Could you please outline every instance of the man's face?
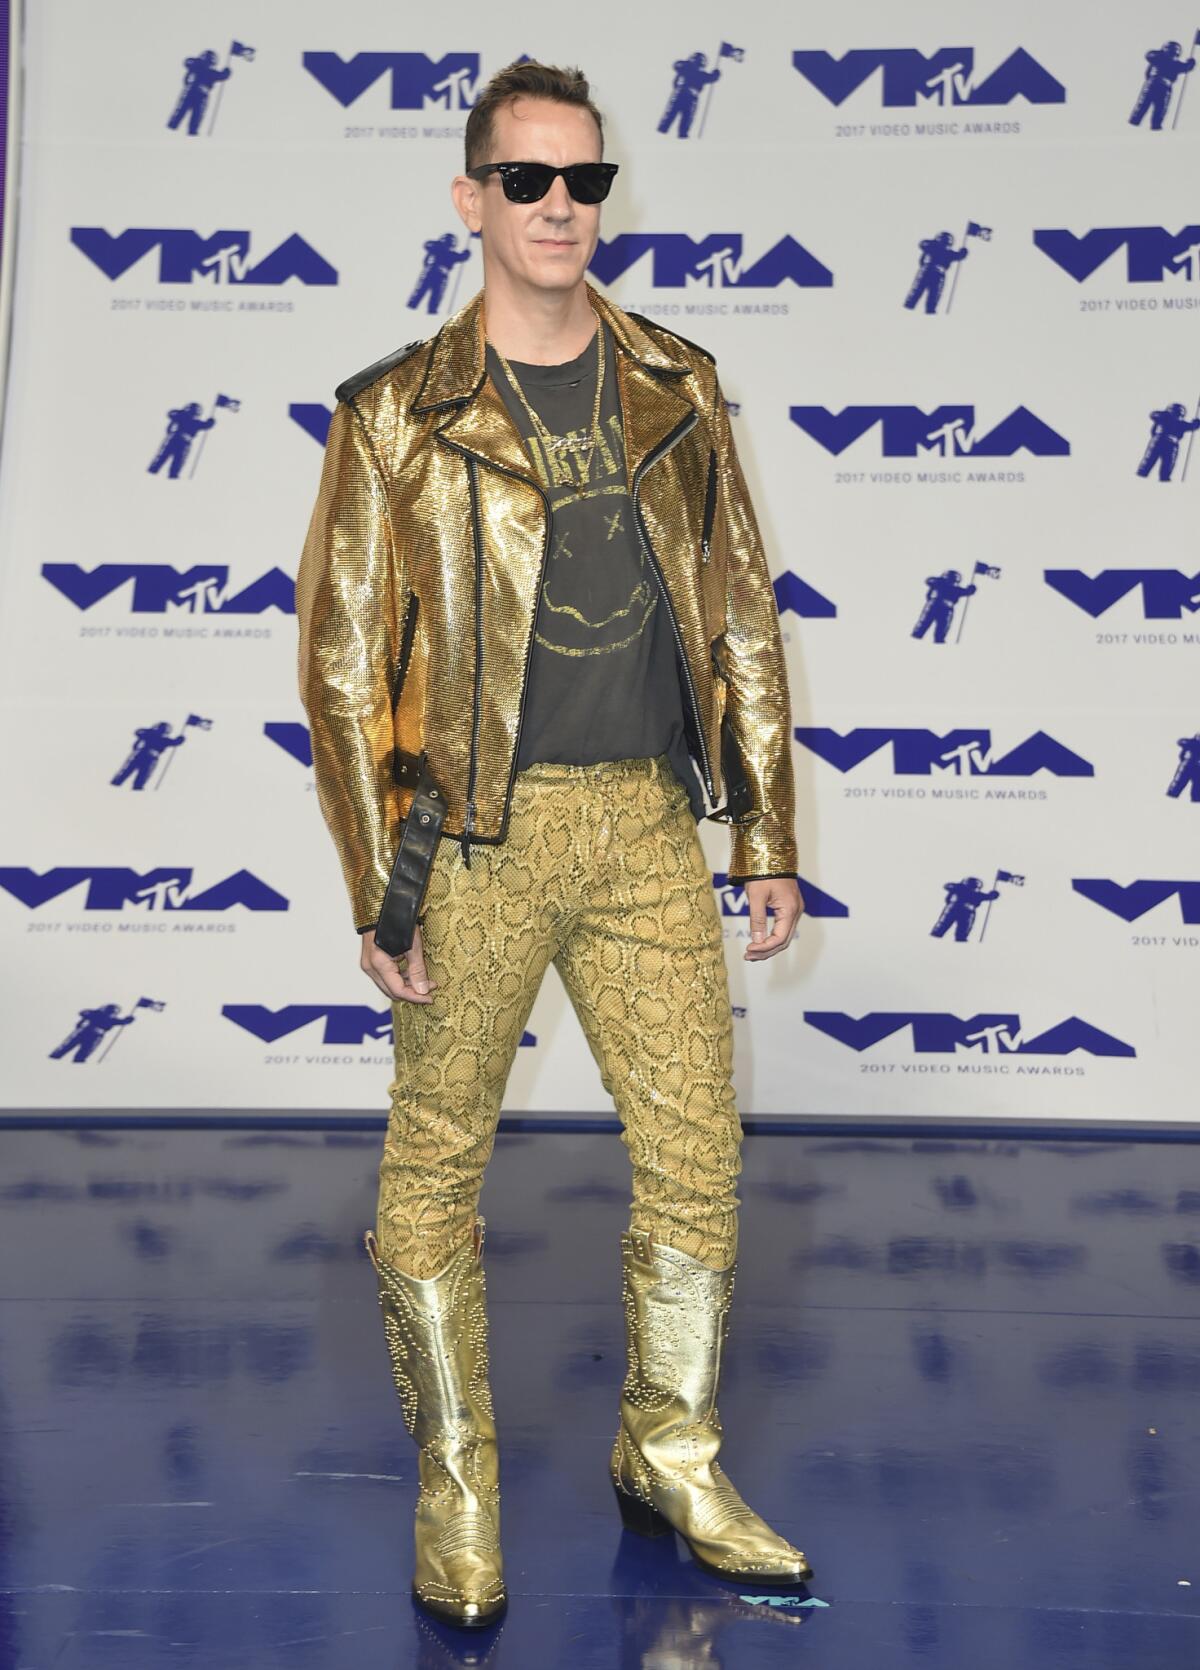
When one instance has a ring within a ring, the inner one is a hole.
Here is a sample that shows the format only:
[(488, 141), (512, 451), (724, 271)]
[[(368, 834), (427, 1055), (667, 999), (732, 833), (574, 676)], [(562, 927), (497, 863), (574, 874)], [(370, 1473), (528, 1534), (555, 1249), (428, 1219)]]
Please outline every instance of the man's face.
[[(485, 267), (501, 267), (515, 285), (542, 290), (571, 290), (583, 279), (597, 242), (601, 205), (578, 203), (570, 196), (564, 178), (557, 176), (547, 194), (535, 203), (513, 203), (507, 199), (498, 173), (476, 182), (458, 174), (451, 186), (457, 209), (470, 231), (482, 231)], [(480, 161), (538, 161), (557, 166), (601, 160), (600, 135), (588, 110), (548, 99), (520, 96), (496, 112), (494, 153)]]

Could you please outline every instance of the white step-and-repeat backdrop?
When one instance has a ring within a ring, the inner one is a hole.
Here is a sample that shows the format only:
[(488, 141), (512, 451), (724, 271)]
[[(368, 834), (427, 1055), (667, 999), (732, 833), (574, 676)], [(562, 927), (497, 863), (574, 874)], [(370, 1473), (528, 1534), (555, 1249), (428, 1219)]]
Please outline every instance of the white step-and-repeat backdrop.
[[(1198, 16), (1173, 1), (1097, 7), (942, 3), (577, 8), (464, 4), (437, 13), (360, 0), (160, 5), (153, 0), (40, 0), (27, 11), (14, 315), (3, 446), (0, 629), (5, 1104), (11, 1108), (383, 1108), (392, 1064), (389, 1008), (361, 972), (334, 849), (319, 815), (295, 676), (294, 581), (337, 381), (398, 346), (431, 333), (482, 284), (481, 256), (450, 203), (467, 109), (490, 73), (522, 54), (583, 67), (608, 118), (606, 155), (622, 164), (589, 276), (621, 305), (656, 317), (715, 352), (772, 564), (791, 670), (801, 875), (808, 913), (786, 955), (748, 967), (745, 895), (724, 885), (725, 831), (701, 826), (727, 930), (742, 1113), (1192, 1120), (1200, 934), (1200, 590), (1195, 533), (1200, 490), (1200, 241)], [(548, 975), (510, 1082), (510, 1110), (604, 1111), (610, 1106), (556, 975)]]

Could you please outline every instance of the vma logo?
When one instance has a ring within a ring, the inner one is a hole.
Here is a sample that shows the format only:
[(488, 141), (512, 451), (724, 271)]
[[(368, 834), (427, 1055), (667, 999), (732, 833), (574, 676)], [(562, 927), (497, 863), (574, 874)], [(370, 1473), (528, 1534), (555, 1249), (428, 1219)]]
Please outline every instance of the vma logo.
[[(847, 905), (801, 876), (799, 883), (807, 915), (836, 918), (848, 918), (850, 913)], [(714, 886), (719, 896), (720, 913), (724, 916), (749, 920), (749, 901), (743, 885), (728, 883), (728, 872), (713, 872)]]
[(943, 457), (1011, 457), (1021, 450), (1035, 456), (1069, 456), (1070, 442), (1025, 406), (1019, 406), (992, 429), (981, 433), (976, 430), (976, 408), (972, 405), (942, 405), (927, 413), (917, 406), (848, 406), (837, 413), (823, 406), (797, 405), (789, 407), (790, 420), (828, 452), (838, 457), (877, 425), (880, 431), (882, 456), (912, 458), (924, 453)]
[(191, 284), (197, 277), (218, 285), (280, 286), (293, 278), (303, 285), (337, 285), (338, 271), (303, 238), (294, 233), (255, 263), (250, 257), (251, 232), (243, 230), (222, 230), (206, 236), (186, 228), (131, 228), (113, 235), (101, 227), (71, 227), (70, 240), (109, 280), (114, 282), (157, 249), (159, 283)]
[[(225, 1004), (221, 1011), (223, 1016), (264, 1043), (273, 1043), (311, 1026), (318, 1021), (323, 1022), (321, 1042), (327, 1045), (360, 1045), (393, 1040), (391, 1008), (377, 1009), (364, 1005), (344, 1004), (289, 1004), (275, 1011), (262, 1004)], [(536, 1036), (526, 1030), (521, 1039), (521, 1047), (531, 1047), (536, 1044)]]
[(1125, 886), (1107, 878), (1074, 878), (1071, 885), (1073, 890), (1126, 923), (1132, 923), (1172, 898), (1178, 898), (1181, 921), (1187, 925), (1200, 925), (1200, 881), (1153, 879), (1138, 879)]
[(915, 49), (854, 49), (839, 59), (824, 51), (793, 51), (793, 67), (829, 102), (839, 107), (879, 71), (884, 108), (924, 106), (1005, 106), (1020, 97), (1030, 104), (1063, 104), (1066, 99), (1066, 88), (1023, 48), (1019, 48), (982, 79), (976, 79), (974, 49), (969, 47), (940, 48), (928, 56)]
[(845, 775), (882, 750), (891, 747), (894, 776), (930, 776), (936, 772), (960, 776), (1031, 777), (1043, 771), (1058, 777), (1094, 777), (1094, 765), (1040, 730), (1001, 756), (993, 753), (991, 729), (955, 729), (941, 736), (927, 729), (861, 727), (842, 734), (825, 727), (795, 727), (795, 739)]
[(1064, 1056), (1078, 1051), (1097, 1056), (1132, 1058), (1137, 1054), (1134, 1047), (1073, 1015), (1033, 1037), (1025, 1038), (1019, 1014), (978, 1014), (964, 1019), (948, 1013), (907, 1011), (870, 1013), (858, 1019), (838, 1011), (804, 1011), (806, 1023), (859, 1053), (909, 1028), (914, 1054), (953, 1054), (968, 1050), (990, 1056), (1015, 1055)]
[(197, 615), (227, 614), (256, 615), (273, 608), (284, 614), (295, 614), (294, 580), (278, 568), (272, 568), (235, 594), (225, 595), (230, 571), (226, 565), (203, 565), (181, 571), (164, 564), (101, 564), (91, 571), (70, 563), (43, 563), (41, 575), (77, 608), (85, 612), (131, 583), (129, 607), (133, 614), (164, 614), (175, 610)]
[(1200, 610), (1200, 573), (1189, 576), (1177, 570), (1163, 569), (1110, 569), (1091, 576), (1078, 569), (1046, 569), (1043, 574), (1046, 584), (1095, 620), (1131, 593), (1140, 591), (1143, 617), (1148, 620), (1180, 619), (1184, 613), (1193, 614)]
[(1132, 283), (1162, 283), (1167, 276), (1184, 278), (1188, 282), (1200, 282), (1200, 226), (1188, 225), (1175, 234), (1160, 226), (1095, 228), (1078, 235), (1061, 228), (1036, 229), (1033, 233), (1034, 245), (1078, 283), (1085, 283), (1096, 271), (1124, 249), (1125, 278)]
[(432, 108), (467, 111), (474, 103), (480, 68), (480, 54), (465, 52), (448, 53), (435, 60), (421, 52), (360, 52), (347, 59), (332, 51), (303, 52), (302, 66), (342, 107), (349, 107), (380, 80), (387, 76), (391, 110), (420, 110)]
[(787, 280), (800, 287), (832, 287), (833, 273), (788, 234), (757, 259), (743, 266), (743, 235), (739, 233), (712, 234), (696, 239), (681, 233), (624, 233), (598, 243), (589, 268), (603, 284), (610, 285), (649, 254), (654, 288), (683, 288), (693, 283), (715, 288), (774, 288)]
[(772, 582), (777, 608), (781, 616), (790, 611), (805, 619), (837, 618), (837, 605), (812, 585), (791, 571), (785, 571)]
[(90, 911), (124, 911), (128, 907), (151, 913), (227, 911), (236, 905), (255, 912), (288, 910), (290, 901), (245, 868), (201, 891), (191, 892), (194, 871), (189, 867), (160, 867), (145, 873), (121, 866), (55, 866), (42, 874), (28, 867), (0, 867), (0, 887), (34, 911), (82, 886), (86, 888), (83, 909)]

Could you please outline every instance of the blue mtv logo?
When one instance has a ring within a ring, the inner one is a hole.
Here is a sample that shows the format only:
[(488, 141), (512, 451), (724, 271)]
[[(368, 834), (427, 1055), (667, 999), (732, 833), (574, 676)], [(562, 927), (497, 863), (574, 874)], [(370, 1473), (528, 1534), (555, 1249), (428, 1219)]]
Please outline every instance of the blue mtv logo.
[(131, 584), (130, 609), (133, 614), (164, 614), (175, 610), (195, 614), (260, 614), (271, 608), (283, 614), (295, 614), (294, 580), (277, 567), (269, 570), (235, 594), (225, 595), (230, 573), (227, 565), (199, 565), (182, 571), (165, 564), (104, 563), (90, 570), (73, 563), (43, 563), (41, 575), (77, 608), (86, 612)]
[(973, 47), (945, 47), (927, 55), (915, 49), (853, 49), (839, 58), (825, 51), (793, 51), (793, 66), (829, 103), (839, 106), (879, 72), (883, 107), (894, 108), (931, 104), (939, 106), (1005, 106), (1020, 98), (1031, 104), (1064, 104), (1067, 89), (1024, 48), (1018, 48), (982, 79), (976, 79)]
[(1094, 777), (1094, 765), (1040, 729), (1002, 755), (994, 753), (990, 728), (956, 728), (942, 735), (925, 728), (857, 727), (844, 734), (826, 727), (795, 727), (795, 739), (844, 775), (887, 748), (891, 750), (894, 776), (930, 776), (936, 772), (962, 776), (1030, 777), (1042, 771), (1057, 777)]
[(201, 890), (192, 892), (193, 870), (189, 867), (158, 867), (145, 872), (122, 866), (55, 866), (42, 873), (24, 866), (0, 867), (0, 886), (30, 910), (37, 910), (83, 886), (85, 911), (124, 911), (129, 908), (155, 913), (227, 911), (237, 905), (254, 912), (288, 910), (289, 900), (245, 868)]
[(191, 284), (197, 277), (219, 285), (281, 286), (293, 278), (305, 286), (337, 285), (339, 272), (302, 237), (293, 233), (255, 263), (250, 256), (251, 233), (246, 230), (220, 230), (207, 236), (192, 229), (137, 227), (113, 234), (99, 226), (78, 226), (70, 228), (70, 240), (110, 281), (116, 281), (154, 251), (158, 251), (157, 276), (160, 283)]
[(264, 723), (263, 730), (265, 736), (291, 758), (307, 768), (312, 768), (313, 760), (310, 729), (302, 722), (269, 721)]
[[(275, 1011), (263, 1004), (224, 1004), (221, 1011), (223, 1016), (262, 1042), (275, 1043), (322, 1021), (321, 1042), (327, 1045), (351, 1046), (393, 1041), (391, 1008), (376, 1009), (367, 1005), (349, 1004), (288, 1004)], [(521, 1039), (521, 1047), (533, 1047), (537, 1036), (526, 1030)]]
[[(807, 915), (832, 918), (849, 918), (850, 912), (846, 904), (802, 877), (799, 883)], [(749, 900), (743, 885), (728, 883), (728, 872), (713, 872), (714, 886), (718, 894), (721, 914), (727, 917), (749, 919)]]
[(927, 412), (916, 406), (850, 405), (837, 412), (823, 406), (797, 405), (789, 407), (790, 420), (833, 456), (840, 455), (878, 425), (884, 457), (915, 457), (923, 453), (939, 456), (1010, 457), (1022, 450), (1036, 456), (1069, 456), (1070, 441), (1022, 404), (988, 431), (977, 433), (975, 405), (940, 405)]
[(1130, 594), (1140, 594), (1143, 618), (1150, 620), (1180, 619), (1185, 614), (1194, 615), (1200, 608), (1200, 573), (1189, 575), (1176, 569), (1104, 569), (1094, 576), (1076, 569), (1045, 569), (1043, 578), (1049, 586), (1093, 619), (1098, 618)]
[(774, 288), (787, 280), (800, 287), (831, 287), (834, 281), (832, 271), (787, 234), (762, 255), (743, 266), (743, 235), (739, 233), (715, 233), (696, 238), (680, 233), (650, 233), (622, 233), (609, 240), (600, 239), (588, 269), (607, 286), (628, 272), (648, 254), (651, 258), (651, 281), (655, 288), (679, 288), (701, 283), (714, 288)]
[(381, 79), (388, 78), (388, 106), (394, 110), (421, 110), (431, 108), (467, 110), (474, 104), (481, 59), (478, 52), (452, 52), (435, 59), (420, 51), (359, 52), (345, 59), (333, 51), (311, 51), (302, 53), (302, 66), (341, 105), (348, 108)]
[(1109, 878), (1076, 878), (1071, 881), (1073, 890), (1126, 923), (1134, 922), (1171, 899), (1178, 899), (1181, 921), (1188, 925), (1200, 924), (1200, 880), (1140, 879), (1124, 885)]
[(790, 571), (784, 571), (772, 582), (777, 608), (781, 616), (792, 611), (799, 617), (807, 619), (831, 619), (837, 617), (837, 605), (803, 578)]
[(869, 1012), (858, 1019), (840, 1011), (805, 1011), (804, 1018), (810, 1026), (859, 1053), (908, 1030), (914, 1054), (955, 1054), (966, 1051), (995, 1056), (1020, 1055), (1064, 1056), (1077, 1052), (1104, 1057), (1136, 1057), (1134, 1047), (1074, 1015), (1027, 1039), (1018, 1013), (983, 1013), (961, 1018), (950, 1013), (913, 1011)]
[(1034, 229), (1033, 245), (1081, 285), (1123, 249), (1125, 276), (1130, 283), (1162, 283), (1167, 276), (1183, 276), (1188, 282), (1200, 282), (1200, 225), (1187, 225), (1175, 233), (1162, 226), (1125, 226), (1096, 228), (1077, 234), (1063, 228)]

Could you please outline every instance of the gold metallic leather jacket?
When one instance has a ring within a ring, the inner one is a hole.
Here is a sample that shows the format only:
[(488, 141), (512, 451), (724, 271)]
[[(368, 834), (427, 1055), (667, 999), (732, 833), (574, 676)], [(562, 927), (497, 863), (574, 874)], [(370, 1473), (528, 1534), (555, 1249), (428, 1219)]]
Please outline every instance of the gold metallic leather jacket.
[[(336, 844), (358, 929), (376, 924), (423, 754), (446, 802), (443, 837), (459, 840), (468, 863), (471, 843), (501, 843), (506, 837), (538, 596), (550, 541), (550, 503), (508, 410), (486, 372), (482, 288), (436, 331), (340, 384), (296, 584), (299, 690), (309, 719), (318, 802)], [(628, 476), (636, 523), (664, 592), (675, 634), (689, 743), (716, 818), (731, 826), (730, 881), (796, 873), (790, 701), (776, 600), (712, 354), (655, 322), (624, 310), (587, 283), (588, 298), (613, 331)]]

